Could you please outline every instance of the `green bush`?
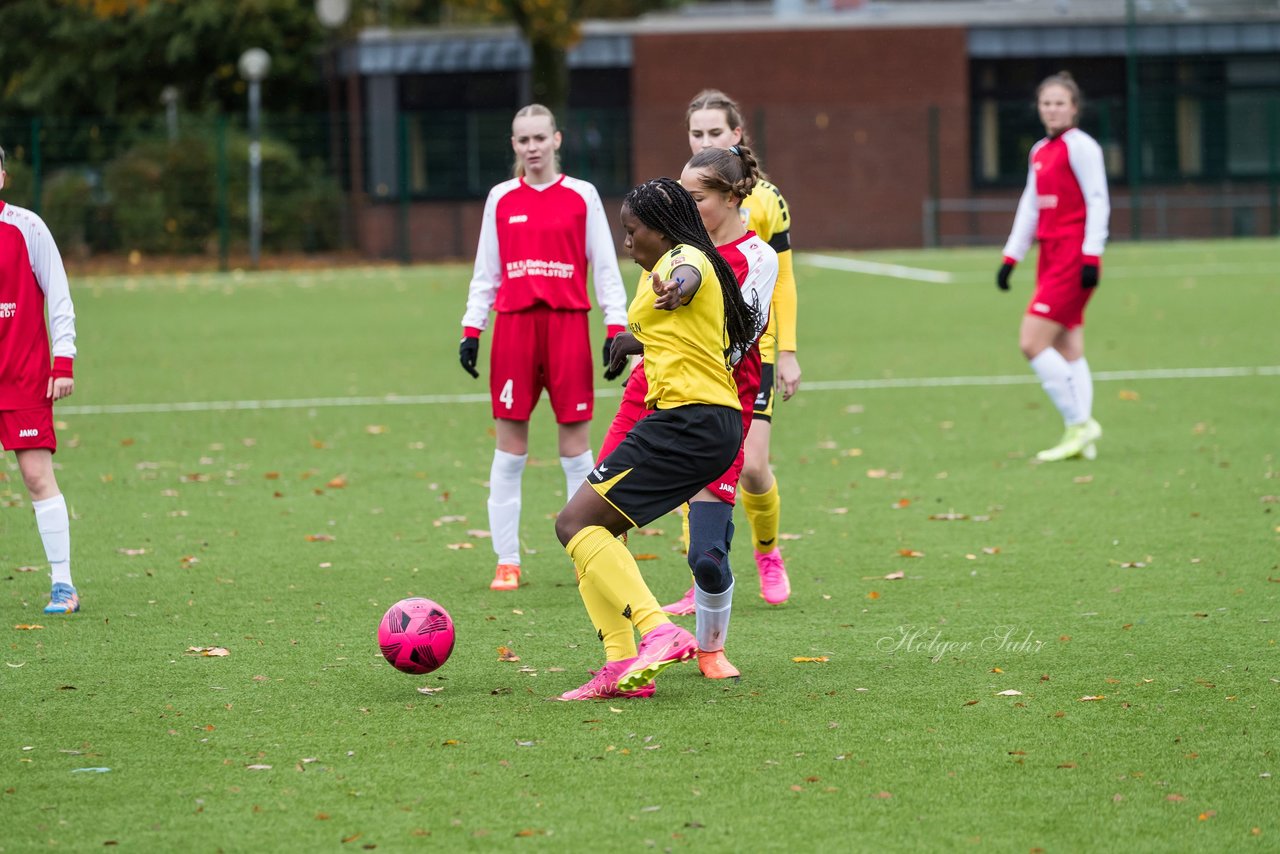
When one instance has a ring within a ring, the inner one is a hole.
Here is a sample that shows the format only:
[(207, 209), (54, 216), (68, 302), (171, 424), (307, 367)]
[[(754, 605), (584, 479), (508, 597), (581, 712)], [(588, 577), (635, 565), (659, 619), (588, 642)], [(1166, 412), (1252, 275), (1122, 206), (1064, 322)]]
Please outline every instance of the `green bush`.
[(90, 214), (93, 203), (93, 182), (90, 175), (82, 169), (66, 169), (54, 173), (46, 179), (43, 188), (42, 216), (55, 239), (63, 256), (85, 255), (89, 252)]
[[(143, 140), (108, 164), (104, 171), (105, 209), (103, 236), (111, 245), (105, 248), (171, 254), (215, 251), (219, 239), (217, 130), (187, 135), (171, 143), (166, 137)], [(293, 147), (276, 139), (262, 140), (263, 249), (270, 251), (322, 251), (338, 247), (340, 236), (335, 213), (342, 204), (341, 190), (318, 164), (304, 164)], [(241, 247), (248, 241), (248, 136), (238, 131), (227, 133), (227, 194), (228, 226), (232, 243)]]

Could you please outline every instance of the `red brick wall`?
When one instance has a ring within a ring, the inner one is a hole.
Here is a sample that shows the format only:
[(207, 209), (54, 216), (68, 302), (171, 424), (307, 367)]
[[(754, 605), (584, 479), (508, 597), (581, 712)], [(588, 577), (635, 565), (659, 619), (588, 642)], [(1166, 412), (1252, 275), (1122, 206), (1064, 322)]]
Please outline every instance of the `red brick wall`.
[[(639, 181), (660, 175), (677, 176), (689, 155), (683, 119), (689, 99), (704, 87), (719, 87), (741, 103), (750, 135), (769, 175), (784, 193), (794, 216), (793, 243), (800, 249), (845, 249), (923, 245), (922, 204), (930, 189), (929, 110), (938, 108), (940, 193), (944, 197), (969, 196), (968, 50), (962, 29), (860, 29), (636, 34), (633, 41), (632, 98), (633, 179)], [(473, 258), (483, 206), (483, 201), (415, 203), (410, 208), (411, 253), (414, 260)], [(397, 204), (369, 204), (359, 216), (359, 245), (370, 257), (398, 256)], [(621, 200), (604, 199), (612, 222)]]
[(940, 193), (945, 197), (969, 195), (968, 56), (964, 29), (869, 29), (636, 35), (632, 85), (633, 125), (633, 176), (637, 181), (664, 174), (675, 176), (690, 154), (684, 132), (684, 112), (691, 97), (704, 87), (721, 88), (741, 103), (748, 130), (770, 176), (786, 196), (794, 217), (793, 242), (802, 249), (921, 246), (923, 238), (921, 206), (929, 191), (929, 107), (938, 108)]

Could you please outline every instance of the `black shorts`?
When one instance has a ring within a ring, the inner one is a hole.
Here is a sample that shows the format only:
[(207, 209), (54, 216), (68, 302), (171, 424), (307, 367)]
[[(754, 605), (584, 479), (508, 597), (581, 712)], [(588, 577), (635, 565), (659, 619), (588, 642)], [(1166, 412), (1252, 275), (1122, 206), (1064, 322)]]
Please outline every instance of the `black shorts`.
[(637, 527), (642, 527), (686, 502), (733, 464), (742, 441), (742, 413), (738, 410), (723, 406), (694, 404), (654, 412), (638, 421), (614, 450), (593, 469), (586, 482)]
[(753, 419), (770, 422), (773, 410), (775, 379), (775, 364), (767, 362), (761, 362), (760, 383), (753, 409)]

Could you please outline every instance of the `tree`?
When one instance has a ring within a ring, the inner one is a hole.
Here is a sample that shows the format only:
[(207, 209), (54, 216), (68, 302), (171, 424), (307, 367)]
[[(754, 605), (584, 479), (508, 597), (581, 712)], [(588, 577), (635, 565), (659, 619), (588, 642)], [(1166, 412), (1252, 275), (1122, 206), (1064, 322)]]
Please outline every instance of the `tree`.
[(645, 12), (679, 5), (683, 0), (454, 0), (462, 8), (476, 9), (493, 19), (514, 21), (529, 45), (531, 54), (531, 95), (533, 101), (546, 106), (559, 115), (567, 105), (569, 86), (567, 53), (581, 38), (581, 22), (587, 18), (634, 18)]

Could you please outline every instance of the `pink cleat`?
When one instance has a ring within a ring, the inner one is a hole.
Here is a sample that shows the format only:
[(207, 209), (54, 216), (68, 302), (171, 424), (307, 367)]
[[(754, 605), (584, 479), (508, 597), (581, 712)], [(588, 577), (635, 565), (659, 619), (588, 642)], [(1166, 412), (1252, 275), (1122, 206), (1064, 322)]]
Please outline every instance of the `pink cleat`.
[(599, 671), (591, 671), (594, 677), (578, 688), (566, 692), (555, 699), (562, 701), (569, 701), (599, 699), (644, 698), (652, 696), (656, 687), (651, 683), (635, 690), (623, 691), (618, 688), (618, 676), (636, 660), (632, 658), (606, 663)]
[(637, 656), (629, 662), (618, 682), (619, 689), (626, 691), (637, 691), (651, 684), (654, 678), (668, 666), (693, 658), (697, 650), (695, 638), (691, 633), (671, 623), (666, 623), (652, 630), (641, 639)]
[(680, 600), (662, 607), (663, 611), (668, 614), (681, 616), (695, 614), (695, 609), (694, 588), (692, 585), (685, 593)]
[(772, 551), (762, 553), (757, 551), (754, 555), (759, 573), (761, 585), (761, 596), (767, 603), (775, 605), (784, 603), (789, 597), (791, 591), (788, 574), (779, 548), (775, 547)]

